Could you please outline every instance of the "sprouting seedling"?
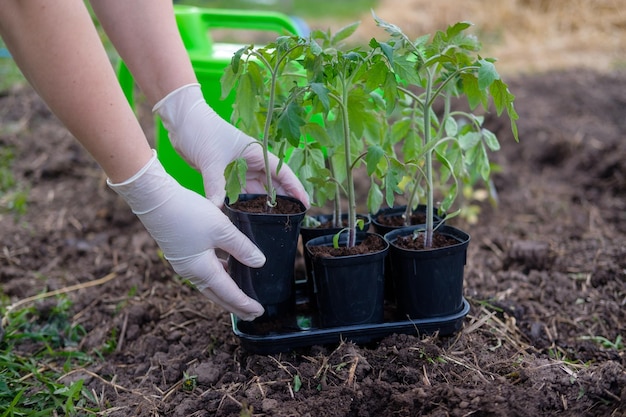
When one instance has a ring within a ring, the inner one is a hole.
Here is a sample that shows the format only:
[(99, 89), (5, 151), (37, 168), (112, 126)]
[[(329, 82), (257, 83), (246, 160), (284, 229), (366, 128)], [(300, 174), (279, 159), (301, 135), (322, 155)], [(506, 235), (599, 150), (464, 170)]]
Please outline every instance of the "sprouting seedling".
[[(395, 85), (397, 91), (398, 105), (404, 109), (405, 118), (398, 122), (406, 124), (405, 128), (401, 125), (395, 131), (406, 133), (411, 145), (403, 147), (413, 152), (406, 166), (413, 169), (413, 184), (408, 186), (409, 194), (405, 219), (409, 219), (419, 191), (423, 189), (426, 194), (426, 226), (424, 247), (431, 247), (434, 227), (435, 160), (441, 165), (440, 177), (442, 181), (451, 179), (452, 184), (440, 206), (441, 211), (448, 211), (458, 193), (459, 179), (469, 177), (477, 173), (487, 182), (490, 174), (490, 167), (487, 150), (499, 150), (499, 144), (495, 135), (482, 127), (483, 118), (470, 112), (452, 111), (450, 102), (453, 97), (465, 96), (472, 111), (480, 105), (486, 110), (492, 100), (498, 116), (505, 110), (508, 114), (514, 138), (518, 140), (516, 121), (518, 117), (513, 105), (514, 97), (496, 71), (493, 59), (482, 58), (478, 53), (480, 45), (475, 37), (464, 32), (472, 25), (467, 22), (459, 22), (436, 34), (431, 38), (427, 35), (412, 41), (398, 26), (384, 21), (372, 12), (377, 25), (390, 34), (390, 40), (386, 42), (371, 40), (370, 45), (381, 50), (397, 77)], [(434, 112), (434, 104), (438, 101), (443, 101), (443, 112)]]
[[(349, 227), (345, 227), (347, 228), (342, 228), (340, 231), (333, 235), (333, 248), (337, 249), (338, 247), (339, 249), (339, 242), (341, 234), (345, 232), (348, 232), (352, 229)], [(355, 227), (361, 230), (364, 228), (364, 220), (362, 219), (357, 219)]]
[[(387, 122), (385, 115), (385, 102), (377, 91), (379, 78), (389, 72), (384, 64), (378, 50), (357, 47), (348, 49), (342, 43), (359, 27), (357, 22), (334, 33), (314, 31), (305, 50), (303, 66), (307, 73), (307, 84), (292, 90), (292, 94), (300, 98), (313, 115), (321, 116), (325, 130), (316, 140), (328, 151), (324, 167), (317, 164), (314, 171), (309, 168), (307, 180), (319, 188), (321, 196), (331, 196), (334, 202), (334, 227), (341, 226), (341, 209), (340, 198), (344, 195), (347, 201), (348, 221), (348, 236), (346, 246), (351, 247), (356, 245), (357, 203), (354, 176), (355, 170), (364, 165), (371, 176), (383, 155), (380, 143), (385, 137)], [(368, 202), (377, 200), (368, 196)]]
[[(274, 42), (259, 48), (249, 45), (238, 50), (234, 55), (222, 78), (222, 97), (226, 97), (236, 83), (236, 103), (233, 109), (232, 121), (239, 124), (240, 128), (247, 133), (258, 138), (263, 150), (266, 178), (267, 203), (270, 208), (276, 206), (276, 190), (273, 184), (269, 158), (270, 150), (274, 150), (280, 161), (277, 170), (281, 169), (285, 156), (285, 140), (297, 146), (300, 136), (299, 128), (304, 122), (302, 118), (302, 109), (298, 107), (296, 102), (287, 98), (291, 82), (303, 77), (294, 67), (295, 60), (300, 57), (306, 40), (298, 36), (280, 36)], [(227, 166), (225, 173), (227, 195), (230, 201), (236, 201), (246, 182), (247, 162), (242, 158), (238, 158)]]

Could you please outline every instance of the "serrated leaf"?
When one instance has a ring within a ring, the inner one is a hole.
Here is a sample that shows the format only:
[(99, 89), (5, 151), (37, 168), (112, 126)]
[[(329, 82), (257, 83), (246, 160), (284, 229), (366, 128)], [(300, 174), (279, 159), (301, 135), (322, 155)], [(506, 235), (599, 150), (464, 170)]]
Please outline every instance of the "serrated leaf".
[(485, 142), (488, 148), (492, 151), (496, 151), (500, 150), (500, 144), (498, 140), (496, 135), (492, 132), (486, 129), (482, 129), (482, 135)]
[(503, 110), (513, 101), (514, 97), (509, 91), (505, 83), (500, 80), (495, 80), (490, 86), (489, 90), (493, 100), (498, 116), (500, 116)]
[(378, 164), (380, 160), (384, 158), (384, 151), (379, 145), (369, 146), (365, 158), (366, 161), (367, 173), (370, 177), (374, 173)]
[(311, 140), (315, 142), (320, 144), (323, 148), (331, 145), (331, 140), (327, 132), (321, 124), (313, 122), (305, 124), (302, 128), (302, 133), (306, 136), (307, 140)]
[(278, 121), (278, 128), (281, 136), (286, 138), (292, 146), (296, 147), (299, 145), (301, 133), (299, 128), (307, 122), (301, 117), (302, 108), (292, 101), (293, 102), (288, 103), (286, 107), (279, 116)]
[(450, 40), (457, 35), (461, 33), (472, 26), (472, 24), (468, 22), (458, 22), (454, 24), (449, 26), (446, 30), (446, 35), (448, 39), (449, 40)]
[(383, 29), (388, 33), (391, 35), (396, 37), (400, 37), (404, 36), (404, 35), (401, 29), (396, 25), (385, 21), (376, 15), (372, 9), (372, 14), (375, 21), (377, 25)]
[(458, 125), (456, 121), (453, 117), (447, 117), (445, 121), (445, 126), (444, 124), (445, 131), (447, 136), (455, 137), (458, 133)]
[(320, 83), (310, 83), (310, 87), (313, 93), (317, 96), (325, 111), (329, 111), (330, 105), (329, 93), (328, 89), (324, 84)]
[(388, 74), (387, 65), (381, 61), (376, 63), (367, 71), (366, 78), (366, 87), (367, 91), (372, 91), (378, 88), (382, 85), (384, 85)]
[(471, 131), (460, 136), (458, 140), (459, 145), (463, 150), (467, 150), (473, 148), (480, 142), (482, 136), (479, 132)]
[(225, 69), (223, 74), (220, 79), (221, 87), (221, 94), (220, 99), (223, 100), (230, 95), (234, 88), (235, 84), (237, 80), (237, 76), (233, 70), (232, 66), (227, 66)]
[[(256, 109), (256, 94), (253, 88), (253, 85), (251, 77), (249, 73), (245, 73), (240, 78), (237, 88), (237, 97), (236, 104), (239, 115), (244, 122), (253, 120)], [(249, 128), (252, 126), (245, 126)]]
[(357, 29), (360, 24), (360, 21), (358, 21), (345, 26), (340, 29), (332, 36), (330, 40), (331, 44), (335, 45), (351, 36)]
[(236, 202), (243, 189), (245, 189), (246, 183), (247, 161), (243, 158), (238, 158), (227, 165), (224, 174), (226, 182), (225, 188), (226, 194), (230, 202), (231, 203)]
[(377, 47), (380, 47), (382, 52), (389, 62), (389, 63), (393, 68), (394, 60), (394, 49), (389, 43), (383, 42), (377, 42)]
[(461, 76), (463, 91), (468, 101), (471, 110), (474, 110), (478, 105), (482, 103), (484, 107), (487, 107), (487, 101), (486, 96), (483, 91), (479, 87), (478, 78), (473, 74), (463, 73)]
[(496, 69), (494, 64), (486, 60), (483, 59), (478, 61), (479, 62), (478, 79), (478, 85), (479, 89), (484, 90), (490, 87), (494, 81), (500, 79), (500, 77)]
[(488, 181), (490, 174), (490, 167), (488, 155), (485, 147), (480, 145), (480, 150), (478, 154), (477, 153), (477, 158), (476, 162), (480, 168), (480, 174), (484, 181)]
[(383, 200), (383, 194), (378, 184), (372, 181), (372, 182), (369, 188), (367, 199), (367, 206), (370, 213), (376, 213), (380, 208), (382, 204)]

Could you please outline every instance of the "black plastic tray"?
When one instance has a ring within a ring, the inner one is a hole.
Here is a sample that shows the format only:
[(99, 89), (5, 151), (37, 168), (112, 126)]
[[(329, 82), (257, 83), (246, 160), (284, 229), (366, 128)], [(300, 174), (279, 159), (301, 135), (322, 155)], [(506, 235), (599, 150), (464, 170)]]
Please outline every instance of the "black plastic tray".
[[(292, 319), (291, 327), (285, 327), (282, 331), (265, 334), (255, 334), (245, 331), (245, 327), (251, 327), (250, 323), (239, 321), (236, 317), (231, 315), (234, 334), (239, 337), (243, 348), (250, 353), (263, 354), (270, 354), (288, 351), (292, 349), (316, 345), (333, 344), (338, 343), (342, 340), (348, 340), (358, 344), (365, 344), (373, 342), (391, 334), (431, 334), (437, 332), (442, 335), (452, 334), (461, 329), (465, 317), (470, 309), (469, 303), (464, 299), (462, 309), (457, 313), (452, 315), (434, 318), (397, 321), (390, 320), (377, 324), (356, 325), (330, 328), (315, 328), (314, 317), (309, 317), (306, 312)], [(310, 327), (301, 323), (312, 323)]]

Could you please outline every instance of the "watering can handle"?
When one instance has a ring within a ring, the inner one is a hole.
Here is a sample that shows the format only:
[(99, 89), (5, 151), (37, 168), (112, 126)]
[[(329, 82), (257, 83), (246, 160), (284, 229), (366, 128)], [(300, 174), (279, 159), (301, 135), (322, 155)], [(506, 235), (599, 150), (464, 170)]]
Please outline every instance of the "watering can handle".
[[(211, 56), (212, 48), (212, 43), (208, 31), (217, 28), (251, 30), (274, 32), (279, 35), (288, 34), (302, 34), (299, 26), (290, 18), (282, 13), (262, 11), (217, 9), (204, 8), (182, 5), (175, 5), (174, 7), (178, 28), (187, 51), (191, 54), (204, 54), (204, 56)], [(118, 79), (126, 98), (134, 109), (134, 79), (124, 62), (120, 60), (117, 70)]]

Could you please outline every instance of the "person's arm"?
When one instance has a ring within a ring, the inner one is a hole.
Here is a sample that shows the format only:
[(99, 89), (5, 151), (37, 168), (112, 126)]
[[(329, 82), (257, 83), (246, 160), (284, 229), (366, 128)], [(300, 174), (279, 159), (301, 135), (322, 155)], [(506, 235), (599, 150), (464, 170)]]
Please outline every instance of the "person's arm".
[(227, 310), (248, 321), (263, 314), (263, 306), (243, 293), (230, 277), (215, 253), (215, 248), (223, 249), (248, 266), (261, 267), (266, 259), (258, 248), (229, 221), (219, 208), (203, 197), (181, 186), (166, 172), (157, 159), (122, 91), (86, 8), (82, 0), (67, 0), (56, 2), (45, 0), (4, 0), (0, 9), (0, 33), (16, 62), (26, 77), (50, 108), (102, 167), (108, 176), (108, 183), (129, 205), (161, 248), (175, 271), (195, 284), (204, 294)]
[(179, 34), (176, 24), (172, 0), (138, 0), (128, 1), (90, 0), (92, 7), (108, 37), (130, 70), (149, 103), (152, 107), (167, 94), (184, 85), (198, 83), (190, 61)]
[(0, 34), (15, 60), (27, 79), (55, 114), (98, 162), (112, 181), (123, 181), (141, 169), (151, 157), (152, 153), (142, 130), (124, 97), (88, 12), (81, 0), (54, 2), (42, 0), (9, 0), (2, 2), (0, 9)]
[[(171, 0), (139, 0), (127, 1), (91, 0), (92, 7), (105, 31), (130, 70), (141, 89), (168, 131), (172, 145), (189, 164), (200, 171), (203, 177), (206, 196), (216, 205), (222, 206), (225, 195), (224, 168), (233, 160), (239, 157), (246, 158), (248, 165), (246, 192), (265, 193), (265, 169), (261, 146), (248, 146), (256, 140), (246, 135), (216, 114), (205, 101), (189, 58), (178, 31)], [(278, 193), (293, 196), (309, 206), (308, 196), (299, 180), (285, 163), (277, 173), (278, 159), (270, 154), (270, 167)]]

